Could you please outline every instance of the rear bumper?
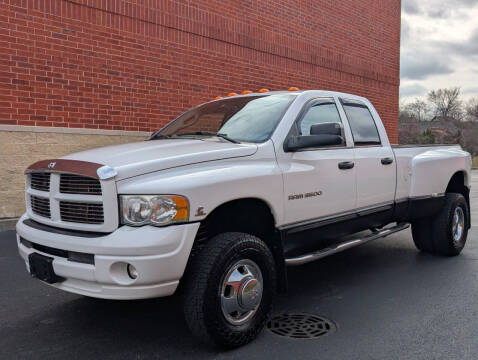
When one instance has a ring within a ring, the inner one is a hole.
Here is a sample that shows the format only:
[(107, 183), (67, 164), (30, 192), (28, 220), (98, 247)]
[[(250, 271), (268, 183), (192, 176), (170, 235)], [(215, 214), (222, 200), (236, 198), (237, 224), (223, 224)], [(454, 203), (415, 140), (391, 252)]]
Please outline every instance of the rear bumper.
[[(135, 228), (124, 226), (111, 233), (104, 236), (88, 237), (78, 237), (39, 230), (22, 223), (28, 217), (24, 215), (17, 224), (17, 242), (20, 255), (25, 261), (27, 269), (29, 271), (28, 256), (34, 252), (53, 258), (53, 268), (56, 274), (66, 280), (51, 285), (60, 289), (92, 297), (112, 299), (137, 299), (167, 296), (174, 293), (184, 272), (199, 224), (195, 223), (171, 226), (161, 228), (149, 226)], [(32, 243), (51, 248), (94, 255), (94, 264), (72, 261), (65, 257), (58, 256), (26, 246), (21, 242), (20, 237)], [(139, 276), (135, 279), (131, 279), (126, 269), (126, 264), (132, 264), (136, 269)]]

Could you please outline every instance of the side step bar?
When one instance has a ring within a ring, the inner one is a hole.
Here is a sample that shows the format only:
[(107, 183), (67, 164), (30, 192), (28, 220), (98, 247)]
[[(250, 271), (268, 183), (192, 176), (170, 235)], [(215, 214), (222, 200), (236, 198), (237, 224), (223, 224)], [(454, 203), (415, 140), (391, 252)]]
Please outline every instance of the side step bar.
[(411, 225), (408, 223), (401, 223), (391, 227), (379, 230), (373, 232), (369, 235), (365, 237), (357, 239), (346, 241), (342, 243), (335, 245), (332, 247), (325, 248), (315, 252), (303, 255), (296, 257), (284, 259), (287, 266), (295, 266), (300, 265), (314, 261), (334, 254), (359, 245), (369, 242), (376, 239), (385, 237), (394, 233), (407, 229)]

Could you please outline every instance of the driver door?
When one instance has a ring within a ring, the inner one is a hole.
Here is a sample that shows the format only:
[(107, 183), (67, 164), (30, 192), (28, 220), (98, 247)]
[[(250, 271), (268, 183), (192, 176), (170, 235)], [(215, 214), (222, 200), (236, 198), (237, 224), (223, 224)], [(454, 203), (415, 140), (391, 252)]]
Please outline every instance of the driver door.
[(356, 203), (355, 169), (354, 164), (354, 150), (351, 142), (348, 128), (344, 131), (344, 125), (340, 117), (335, 100), (331, 98), (317, 98), (310, 101), (305, 105), (290, 131), (289, 136), (305, 136), (310, 135), (310, 130), (313, 125), (324, 123), (338, 123), (342, 129), (343, 144), (316, 148), (310, 148), (298, 150), (291, 152), (283, 152), (279, 158), (279, 165), (283, 173), (284, 187), (284, 221), (286, 228), (296, 225), (311, 224), (340, 216), (355, 209)]

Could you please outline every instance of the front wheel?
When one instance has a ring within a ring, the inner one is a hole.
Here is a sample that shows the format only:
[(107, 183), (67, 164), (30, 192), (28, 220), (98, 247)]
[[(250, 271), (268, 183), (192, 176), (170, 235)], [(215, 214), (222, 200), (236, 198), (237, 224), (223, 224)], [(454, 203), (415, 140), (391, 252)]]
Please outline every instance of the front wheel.
[(271, 311), (273, 298), (275, 293), (276, 275), (274, 259), (267, 245), (258, 238), (248, 234), (240, 233), (223, 233), (212, 238), (201, 251), (193, 258), (188, 270), (185, 281), (184, 311), (186, 321), (193, 334), (205, 342), (228, 348), (241, 346), (253, 340), (262, 329)]

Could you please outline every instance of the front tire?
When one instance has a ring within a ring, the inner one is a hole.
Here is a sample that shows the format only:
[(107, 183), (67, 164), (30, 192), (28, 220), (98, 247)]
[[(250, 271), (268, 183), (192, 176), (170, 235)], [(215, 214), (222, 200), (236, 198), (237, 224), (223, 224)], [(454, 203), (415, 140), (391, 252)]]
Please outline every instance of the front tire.
[(412, 224), (412, 231), (413, 239), (418, 249), (425, 252), (446, 256), (455, 256), (461, 253), (465, 245), (469, 226), (468, 221), (468, 205), (463, 195), (456, 193), (447, 193), (445, 196), (445, 201), (444, 205), (438, 214), (433, 217), (421, 219)]
[(272, 255), (266, 244), (255, 236), (242, 233), (223, 233), (212, 238), (201, 251), (192, 259), (185, 281), (184, 311), (186, 322), (194, 335), (205, 342), (227, 348), (242, 346), (253, 340), (260, 332), (264, 326), (270, 314), (275, 291), (276, 277), (275, 263)]

